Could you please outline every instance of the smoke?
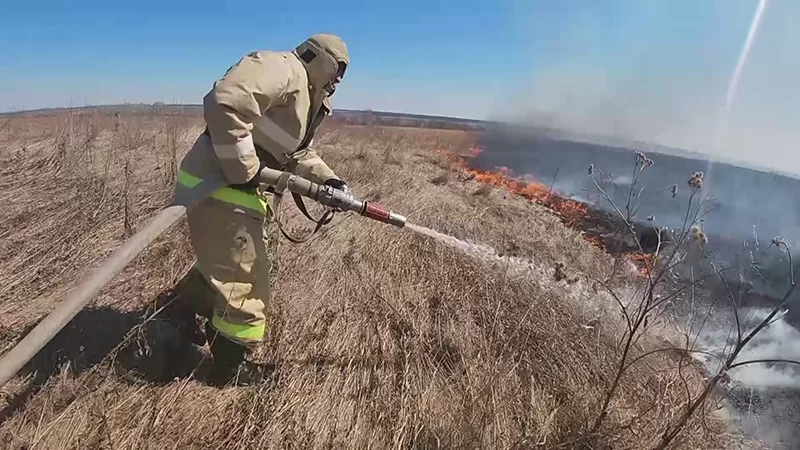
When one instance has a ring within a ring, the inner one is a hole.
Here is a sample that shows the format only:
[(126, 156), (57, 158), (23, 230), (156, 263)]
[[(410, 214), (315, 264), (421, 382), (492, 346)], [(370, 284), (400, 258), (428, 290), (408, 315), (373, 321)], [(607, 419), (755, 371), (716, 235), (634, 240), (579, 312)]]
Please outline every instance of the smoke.
[[(578, 198), (594, 198), (585, 170), (591, 164), (613, 177), (611, 191), (627, 192), (634, 149), (645, 151), (656, 163), (642, 179), (646, 188), (637, 217), (655, 216), (658, 226), (680, 227), (688, 198), (687, 178), (692, 171), (710, 172), (709, 159), (714, 158), (714, 178), (707, 191), (718, 208), (704, 218), (703, 229), (709, 234), (715, 259), (731, 262), (748, 257), (755, 227), (761, 237), (762, 251), (777, 234), (794, 243), (800, 239), (800, 205), (796, 200), (800, 179), (752, 169), (768, 168), (780, 173), (800, 173), (800, 161), (795, 148), (800, 139), (796, 124), (800, 119), (800, 61), (796, 57), (800, 40), (794, 25), (800, 18), (800, 6), (787, 2), (772, 2), (767, 11), (767, 0), (749, 2), (633, 2), (605, 4), (606, 12), (593, 9), (559, 18), (559, 37), (540, 46), (529, 84), (522, 86), (498, 119), (519, 125), (487, 137), (474, 164), (487, 171), (503, 165), (548, 185), (557, 172), (556, 189)], [(800, 423), (800, 373), (797, 366), (782, 364), (750, 364), (731, 371), (734, 419), (748, 431), (773, 443), (793, 439), (793, 424)], [(739, 361), (766, 359), (800, 360), (800, 319), (798, 299), (792, 302), (789, 313), (763, 330), (739, 356)], [(751, 328), (770, 312), (788, 283), (786, 256), (773, 249), (761, 267), (767, 282), (750, 272), (747, 280), (751, 289), (741, 311)], [(699, 332), (698, 342), (707, 352), (729, 351), (733, 313), (723, 293), (709, 293), (697, 301), (716, 305), (713, 317)], [(667, 192), (672, 183), (681, 187), (676, 199)], [(717, 368), (717, 360), (705, 360), (709, 370)], [(750, 240), (750, 247), (743, 252), (743, 241)], [(732, 284), (740, 282), (735, 274), (728, 281)], [(740, 396), (748, 391), (749, 405)]]
[[(783, 318), (779, 318), (758, 333), (737, 357), (735, 363), (762, 360), (779, 360), (800, 361), (800, 332)], [(729, 373), (732, 381), (746, 388), (768, 393), (778, 389), (800, 389), (800, 366), (786, 363), (753, 363), (734, 368)], [(706, 322), (698, 335), (698, 347), (702, 350), (724, 357), (722, 350), (730, 351), (733, 344), (734, 333), (730, 323)], [(740, 311), (745, 332), (749, 332), (773, 311), (769, 308), (745, 308)], [(698, 358), (706, 364), (710, 370), (718, 370), (719, 360), (709, 356), (699, 355)], [(719, 311), (720, 315), (729, 313), (724, 311)]]
[[(733, 422), (737, 424), (746, 432), (762, 440), (772, 448), (795, 448), (800, 437), (800, 429), (796, 428), (800, 420), (800, 366), (780, 363), (754, 363), (732, 369), (729, 373), (732, 384), (728, 388), (727, 409)], [(785, 317), (774, 321), (757, 335), (739, 355), (736, 362), (741, 362), (768, 359), (780, 359), (800, 361), (800, 331), (787, 322)], [(732, 335), (730, 323), (706, 323), (698, 338), (699, 349), (718, 354), (722, 348), (730, 348)], [(745, 329), (751, 329), (769, 315), (772, 309), (764, 308), (745, 308), (741, 312), (746, 324)], [(711, 370), (717, 370), (719, 363), (715, 358), (700, 355), (696, 357)], [(727, 315), (727, 311), (719, 311), (714, 314)]]
[(760, 24), (762, 16), (767, 5), (767, 0), (759, 0), (755, 13), (746, 37), (745, 42), (735, 69), (732, 75), (728, 89), (724, 107), (720, 116), (719, 122), (716, 128), (712, 149), (713, 153), (717, 151), (720, 139), (724, 137), (727, 132), (727, 126), (734, 100), (736, 96), (742, 73)]
[[(760, 333), (756, 337), (740, 355), (736, 362), (749, 361), (763, 359), (779, 359), (800, 361), (800, 332), (783, 320), (779, 320)], [(732, 379), (747, 387), (759, 390), (790, 388), (800, 389), (800, 371), (796, 365), (776, 363), (758, 363), (734, 368), (730, 374)], [(764, 315), (768, 314), (768, 310), (759, 310)]]
[[(800, 132), (795, 125), (800, 118), (800, 91), (796, 88), (800, 74), (800, 60), (792, 56), (800, 52), (798, 30), (792, 23), (800, 19), (800, 6), (791, 2), (772, 2), (768, 9), (766, 0), (747, 2), (629, 2), (604, 6), (608, 11), (591, 11), (565, 14), (558, 23), (556, 38), (537, 45), (528, 83), (520, 86), (496, 118), (524, 124), (558, 128), (585, 135), (593, 142), (624, 141), (696, 151), (720, 161), (800, 173), (800, 158), (795, 155)], [(530, 39), (542, 40), (540, 36), (531, 34)]]
[[(737, 93), (742, 73), (760, 24), (762, 16), (767, 4), (767, 0), (759, 0), (756, 10), (735, 69), (733, 73), (729, 84), (725, 102), (715, 129), (714, 136), (710, 150), (712, 158), (719, 153), (719, 147), (722, 139), (726, 137), (728, 133), (728, 124), (735, 97)], [(713, 170), (713, 162), (710, 160), (708, 165), (706, 181), (710, 184)]]
[[(704, 212), (716, 207), (704, 217), (703, 228), (709, 237), (708, 249), (720, 268), (734, 263), (739, 267), (749, 267), (751, 251), (759, 265), (759, 273), (751, 268), (743, 272), (744, 280), (740, 280), (738, 271), (732, 271), (725, 277), (735, 296), (743, 292), (740, 303), (745, 331), (751, 329), (779, 303), (789, 284), (789, 265), (786, 251), (770, 246), (771, 238), (781, 234), (790, 238), (800, 221), (800, 210), (793, 198), (800, 189), (800, 180), (718, 163), (715, 169), (714, 200)], [(590, 200), (602, 207), (610, 207), (598, 194), (586, 171), (590, 164), (606, 190), (620, 208), (624, 208), (630, 186), (634, 156), (634, 150), (620, 146), (612, 147), (572, 141), (561, 136), (513, 127), (499, 128), (482, 136), (479, 145), (484, 150), (470, 161), (473, 166), (485, 171), (504, 166), (548, 186), (554, 181), (555, 190)], [(763, 439), (774, 435), (787, 439), (788, 423), (800, 422), (800, 373), (795, 366), (775, 364), (753, 364), (737, 368), (729, 374), (736, 388), (758, 396), (758, 408), (736, 403), (738, 409), (730, 412), (739, 424)], [(680, 229), (686, 214), (690, 192), (686, 182), (691, 172), (704, 169), (706, 161), (702, 160), (647, 152), (656, 163), (643, 172), (639, 181), (645, 189), (636, 200), (640, 208), (635, 216), (640, 219), (652, 215), (657, 225)], [(717, 354), (729, 350), (734, 317), (726, 287), (708, 282), (708, 291), (699, 291), (692, 305), (676, 305), (673, 312), (681, 324), (691, 315), (715, 305), (711, 320), (704, 323), (701, 330), (693, 330), (702, 349)], [(741, 353), (738, 360), (771, 359), (800, 360), (800, 317), (799, 298), (789, 303), (789, 312), (763, 330)], [(718, 368), (718, 359), (704, 360), (710, 372)], [(669, 189), (676, 182), (679, 186), (675, 199)], [(754, 227), (760, 244), (755, 246)]]

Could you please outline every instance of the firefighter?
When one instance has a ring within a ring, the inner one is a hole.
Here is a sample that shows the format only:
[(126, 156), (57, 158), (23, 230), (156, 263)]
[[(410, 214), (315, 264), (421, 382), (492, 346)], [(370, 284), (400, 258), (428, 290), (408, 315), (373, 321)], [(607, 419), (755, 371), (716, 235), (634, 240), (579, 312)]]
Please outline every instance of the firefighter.
[(250, 384), (264, 377), (264, 365), (255, 363), (248, 357), (265, 336), (268, 309), (271, 298), (271, 269), (274, 262), (274, 239), (270, 231), (274, 216), (268, 205), (271, 194), (258, 185), (257, 175), (263, 166), (288, 171), (317, 183), (324, 184), (349, 192), (347, 186), (317, 154), (312, 145), (315, 132), (331, 111), (330, 100), (349, 63), (346, 45), (339, 37), (331, 34), (316, 34), (290, 52), (256, 51), (245, 55), (222, 76), (204, 98), (203, 109), (206, 128), (181, 163), (175, 189), (190, 189), (209, 177), (222, 177), (228, 186), (218, 190), (187, 213), (191, 244), (198, 261), (176, 288), (176, 294), (189, 298), (195, 312), (207, 318), (204, 333), (214, 359), (213, 380), (220, 383)]

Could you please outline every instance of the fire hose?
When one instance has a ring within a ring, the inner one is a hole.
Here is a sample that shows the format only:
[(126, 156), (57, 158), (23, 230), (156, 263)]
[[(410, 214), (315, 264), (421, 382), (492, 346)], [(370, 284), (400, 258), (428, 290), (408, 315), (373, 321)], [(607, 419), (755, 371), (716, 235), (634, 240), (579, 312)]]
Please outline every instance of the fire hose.
[[(131, 261), (152, 242), (182, 217), (193, 207), (225, 184), (219, 180), (203, 180), (189, 194), (177, 192), (172, 205), (164, 209), (153, 218), (139, 231), (132, 236), (96, 269), (81, 281), (62, 302), (10, 350), (0, 357), (0, 388), (9, 381), (49, 342)], [(260, 184), (272, 187), (278, 201), (285, 191), (306, 197), (328, 207), (346, 211), (351, 211), (368, 218), (402, 228), (406, 221), (405, 217), (390, 211), (379, 205), (358, 199), (333, 187), (317, 184), (288, 172), (265, 168), (260, 173)]]

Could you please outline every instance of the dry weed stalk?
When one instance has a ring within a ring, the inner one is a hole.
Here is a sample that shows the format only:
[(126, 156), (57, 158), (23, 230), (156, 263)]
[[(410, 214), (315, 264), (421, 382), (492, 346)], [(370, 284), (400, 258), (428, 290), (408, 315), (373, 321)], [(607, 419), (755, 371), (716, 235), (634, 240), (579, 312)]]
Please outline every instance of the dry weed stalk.
[[(740, 303), (729, 288), (723, 273), (735, 267), (717, 268), (707, 252), (708, 238), (701, 226), (702, 218), (711, 211), (704, 210), (709, 197), (699, 198), (704, 186), (702, 172), (695, 172), (689, 179), (690, 193), (681, 230), (671, 233), (669, 242), (661, 242), (665, 230), (651, 225), (658, 241), (652, 256), (643, 260), (645, 280), (639, 284), (629, 301), (624, 301), (622, 293), (612, 288), (610, 282), (595, 281), (611, 294), (620, 309), (625, 324), (620, 339), (620, 353), (615, 374), (605, 393), (601, 407), (592, 427), (593, 432), (599, 431), (607, 417), (610, 405), (619, 393), (620, 383), (634, 365), (654, 355), (668, 352), (677, 356), (676, 369), (685, 394), (679, 414), (670, 414), (668, 425), (664, 428), (654, 449), (665, 449), (683, 433), (697, 411), (703, 407), (720, 381), (729, 377), (728, 373), (731, 369), (749, 364), (764, 363), (800, 364), (796, 361), (770, 359), (736, 362), (736, 358), (747, 345), (785, 306), (795, 287), (794, 270), (788, 245), (781, 240), (774, 240), (773, 245), (785, 248), (789, 257), (790, 286), (782, 300), (761, 323), (745, 335), (742, 326), (739, 309)], [(721, 349), (721, 356), (696, 349), (697, 338), (702, 331), (711, 309), (693, 338), (690, 331), (685, 333), (682, 347), (673, 345), (644, 352), (633, 358), (632, 354), (637, 344), (648, 331), (663, 322), (666, 308), (675, 297), (688, 290), (694, 295), (695, 287), (701, 282), (717, 276), (727, 289), (735, 323), (735, 339), (730, 348)], [(641, 255), (646, 252), (635, 229), (634, 221), (640, 206), (638, 201), (644, 189), (640, 185), (640, 175), (654, 163), (641, 152), (636, 152), (632, 179), (623, 212), (597, 180), (597, 169), (591, 164), (588, 173), (596, 188), (614, 211), (621, 222), (620, 233), (634, 240)], [(703, 383), (698, 392), (693, 392), (685, 371), (691, 366), (691, 357), (698, 354), (710, 356), (720, 361), (719, 365)], [(683, 286), (671, 288), (666, 285), (666, 279), (680, 265), (690, 265), (691, 280)], [(692, 264), (704, 260), (712, 269), (695, 275)], [(669, 191), (674, 199), (677, 195), (677, 183)], [(615, 265), (612, 277), (616, 274), (619, 265)], [(622, 254), (617, 260), (628, 259)], [(647, 218), (652, 225), (653, 218)]]
[(169, 187), (173, 186), (177, 176), (178, 167), (179, 147), (181, 140), (181, 130), (184, 126), (185, 118), (182, 114), (175, 116), (168, 116), (164, 122), (164, 131), (163, 135), (165, 141), (163, 147), (160, 146), (159, 134), (153, 136), (154, 148), (153, 153), (156, 159), (158, 173), (162, 183), (165, 187)]
[(7, 130), (7, 137), (10, 138), (12, 132), (12, 128), (11, 124), (12, 120), (11, 118), (7, 118), (1, 125), (0, 123), (0, 132)]
[(123, 190), (122, 194), (123, 198), (123, 203), (124, 219), (123, 217), (124, 234), (125, 238), (130, 237), (134, 232), (132, 220), (133, 213), (131, 209), (132, 208), (131, 191), (131, 181), (133, 170), (132, 161), (129, 153), (126, 153), (126, 156), (124, 166), (124, 173)]

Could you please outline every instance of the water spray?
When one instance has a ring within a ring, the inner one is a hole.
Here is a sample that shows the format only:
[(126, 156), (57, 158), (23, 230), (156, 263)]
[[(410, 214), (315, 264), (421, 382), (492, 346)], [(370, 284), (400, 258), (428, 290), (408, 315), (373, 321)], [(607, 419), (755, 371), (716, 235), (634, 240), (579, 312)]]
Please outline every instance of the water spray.
[(768, 0), (759, 0), (758, 4), (749, 28), (746, 39), (734, 71), (731, 77), (728, 87), (725, 104), (714, 131), (712, 143), (712, 153), (708, 164), (706, 176), (706, 184), (710, 185), (714, 154), (718, 151), (723, 136), (727, 134), (728, 122), (743, 70), (751, 49), (768, 2)]

